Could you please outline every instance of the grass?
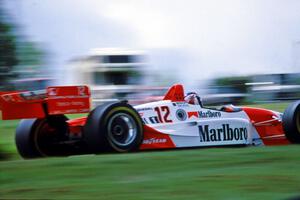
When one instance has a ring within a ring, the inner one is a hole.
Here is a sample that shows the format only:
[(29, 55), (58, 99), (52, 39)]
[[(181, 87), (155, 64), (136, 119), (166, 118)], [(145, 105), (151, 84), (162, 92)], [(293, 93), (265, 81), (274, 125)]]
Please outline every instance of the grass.
[[(159, 152), (145, 152), (126, 154), (116, 154), (76, 156), (64, 158), (50, 158), (31, 160), (23, 160), (17, 155), (14, 143), (14, 132), (18, 121), (0, 121), (0, 147), (5, 155), (10, 155), (10, 160), (0, 161), (0, 199), (123, 199), (170, 199), (174, 200), (181, 199), (285, 199), (295, 197), (300, 197), (300, 175), (299, 171), (300, 161), (300, 146), (293, 145), (276, 147), (218, 148), (167, 151)], [(256, 107), (262, 107), (279, 111), (283, 111), (287, 104), (252, 105)]]
[(51, 158), (26, 161), (22, 160), (1, 162), (0, 167), (0, 198), (5, 199), (105, 199), (120, 199), (124, 200), (135, 199), (170, 199), (174, 200), (181, 199), (282, 199), (300, 196), (300, 176), (299, 169), (300, 161), (299, 157), (300, 147), (291, 145), (283, 147), (229, 148), (182, 150), (159, 152), (145, 152), (141, 153), (70, 157), (66, 158)]
[(15, 130), (19, 121), (20, 120), (16, 120), (4, 121), (0, 120), (0, 158), (2, 157), (6, 158), (15, 159), (20, 158), (18, 154), (17, 153), (16, 147), (14, 141), (14, 136)]

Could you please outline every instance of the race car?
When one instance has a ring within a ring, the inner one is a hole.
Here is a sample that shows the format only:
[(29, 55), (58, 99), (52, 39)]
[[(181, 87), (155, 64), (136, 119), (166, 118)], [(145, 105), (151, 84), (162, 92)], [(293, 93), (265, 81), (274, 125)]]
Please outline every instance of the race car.
[[(290, 104), (283, 114), (275, 111), (258, 108), (238, 107), (231, 105), (225, 105), (218, 108), (209, 108), (202, 105), (201, 98), (194, 92), (185, 95), (183, 86), (179, 84), (174, 84), (161, 100), (134, 106), (125, 101), (111, 102), (100, 105), (91, 110), (91, 102), (90, 91), (87, 86), (67, 86), (49, 87), (45, 90), (39, 91), (2, 94), (0, 98), (0, 108), (3, 120), (16, 119), (22, 119), (17, 127), (15, 139), (19, 154), (24, 158), (33, 158), (49, 156), (62, 156), (91, 153), (96, 154), (104, 152), (126, 152), (153, 149), (165, 149), (218, 146), (247, 146), (280, 145), (294, 143), (300, 143), (300, 100)], [(73, 119), (68, 119), (65, 114), (88, 113), (88, 115)]]

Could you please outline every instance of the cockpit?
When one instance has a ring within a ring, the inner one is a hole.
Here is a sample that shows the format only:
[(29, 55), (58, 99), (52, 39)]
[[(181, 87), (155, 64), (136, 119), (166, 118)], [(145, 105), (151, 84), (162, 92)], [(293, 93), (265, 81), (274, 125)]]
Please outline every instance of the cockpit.
[(184, 101), (187, 103), (194, 105), (201, 105), (199, 106), (203, 107), (203, 104), (200, 96), (195, 92), (190, 92), (184, 97)]
[[(170, 100), (174, 102), (184, 102), (188, 103), (192, 105), (198, 105), (203, 108), (205, 108), (203, 105), (201, 98), (196, 92), (191, 92), (187, 93), (184, 97), (184, 90), (182, 85), (180, 84), (175, 84), (169, 89), (165, 96), (163, 100)], [(238, 112), (242, 111), (242, 109), (238, 107), (236, 107), (232, 105), (225, 105), (218, 108), (209, 108), (205, 107), (208, 109), (221, 111), (226, 112)]]

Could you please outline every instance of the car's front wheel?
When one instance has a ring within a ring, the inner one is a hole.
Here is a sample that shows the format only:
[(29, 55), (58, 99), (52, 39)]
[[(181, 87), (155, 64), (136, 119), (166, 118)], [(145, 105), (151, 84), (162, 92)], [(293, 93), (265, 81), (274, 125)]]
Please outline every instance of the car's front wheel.
[(86, 124), (84, 128), (84, 140), (86, 141), (87, 145), (92, 153), (98, 153), (103, 151), (112, 150), (118, 152), (125, 152), (137, 150), (142, 142), (143, 138), (143, 125), (139, 115), (133, 107), (126, 103), (122, 102), (116, 103), (110, 103), (99, 106), (94, 109), (88, 116)]

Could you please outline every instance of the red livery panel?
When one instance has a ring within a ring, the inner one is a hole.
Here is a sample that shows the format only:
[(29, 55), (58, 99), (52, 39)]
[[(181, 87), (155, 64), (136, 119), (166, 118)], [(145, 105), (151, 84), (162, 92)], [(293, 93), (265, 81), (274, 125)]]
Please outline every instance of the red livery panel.
[(144, 139), (140, 147), (141, 151), (143, 149), (161, 149), (170, 148), (174, 148), (176, 147), (174, 143), (172, 141), (169, 135), (161, 133), (158, 131), (150, 127), (145, 125), (144, 128)]

